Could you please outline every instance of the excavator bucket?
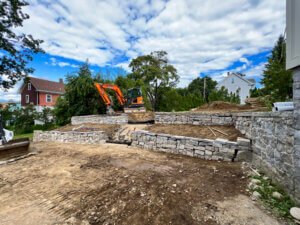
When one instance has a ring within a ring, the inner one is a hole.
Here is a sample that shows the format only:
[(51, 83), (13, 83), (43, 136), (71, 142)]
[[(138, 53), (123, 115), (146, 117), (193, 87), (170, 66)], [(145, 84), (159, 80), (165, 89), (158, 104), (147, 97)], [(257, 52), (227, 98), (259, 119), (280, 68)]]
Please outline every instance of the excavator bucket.
[(1, 145), (0, 146), (0, 160), (6, 160), (15, 157), (23, 155), (28, 153), (29, 146), (30, 142), (28, 138), (22, 138), (14, 140), (13, 140)]

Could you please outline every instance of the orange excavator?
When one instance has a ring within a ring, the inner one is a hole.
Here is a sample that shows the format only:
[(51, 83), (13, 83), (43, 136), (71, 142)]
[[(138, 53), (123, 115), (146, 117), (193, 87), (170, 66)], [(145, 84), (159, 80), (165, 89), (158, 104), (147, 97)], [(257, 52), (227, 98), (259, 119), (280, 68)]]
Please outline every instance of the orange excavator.
[(112, 114), (115, 112), (112, 108), (113, 102), (106, 90), (110, 90), (114, 91), (119, 104), (122, 106), (123, 110), (125, 113), (138, 112), (146, 112), (142, 95), (141, 90), (140, 88), (133, 88), (128, 90), (127, 92), (127, 96), (125, 98), (121, 90), (117, 85), (111, 84), (107, 84), (95, 83), (95, 86), (100, 96), (103, 100), (106, 106), (107, 110), (107, 114)]

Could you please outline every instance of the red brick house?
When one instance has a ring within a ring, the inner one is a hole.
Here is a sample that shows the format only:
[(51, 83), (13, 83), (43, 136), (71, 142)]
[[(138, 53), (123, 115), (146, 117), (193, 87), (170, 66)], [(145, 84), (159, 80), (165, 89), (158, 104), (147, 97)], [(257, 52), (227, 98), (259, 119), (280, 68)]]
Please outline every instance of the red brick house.
[(41, 111), (45, 107), (53, 108), (56, 102), (57, 98), (61, 95), (63, 95), (65, 91), (64, 88), (64, 84), (62, 79), (59, 80), (59, 82), (55, 82), (47, 80), (32, 77), (28, 77), (28, 78), (24, 80), (24, 83), (21, 87), (19, 91), (21, 95), (21, 106), (25, 106), (29, 104), (34, 104), (32, 105), (36, 106), (37, 111)]

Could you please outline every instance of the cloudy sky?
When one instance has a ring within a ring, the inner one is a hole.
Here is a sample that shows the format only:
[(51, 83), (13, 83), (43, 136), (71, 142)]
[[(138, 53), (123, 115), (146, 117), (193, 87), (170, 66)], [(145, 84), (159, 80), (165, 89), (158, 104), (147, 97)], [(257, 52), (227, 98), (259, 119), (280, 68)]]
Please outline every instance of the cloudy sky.
[[(193, 79), (199, 76), (208, 75), (217, 80), (221, 80), (228, 70), (242, 72), (259, 82), (264, 65), (271, 50), (279, 35), (284, 33), (285, 25), (285, 1), (279, 0), (161, 0), (29, 0), (30, 5), (25, 10), (31, 16), (18, 31), (32, 34), (35, 38), (44, 39), (43, 47), (47, 54), (37, 54), (31, 64), (35, 69), (34, 76), (56, 81), (67, 74), (77, 70), (79, 65), (88, 59), (92, 67), (92, 71), (113, 74), (129, 70), (128, 65), (131, 59), (143, 54), (147, 54), (152, 51), (163, 50), (167, 51), (170, 61), (176, 68), (180, 77), (180, 86), (185, 86)], [(0, 99), (18, 99), (17, 86), (6, 93), (0, 91)]]

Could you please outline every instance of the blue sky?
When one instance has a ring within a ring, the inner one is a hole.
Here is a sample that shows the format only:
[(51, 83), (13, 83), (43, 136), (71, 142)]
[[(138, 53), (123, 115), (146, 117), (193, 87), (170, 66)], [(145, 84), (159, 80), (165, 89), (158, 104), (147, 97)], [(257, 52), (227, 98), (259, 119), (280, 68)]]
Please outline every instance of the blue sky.
[[(44, 40), (42, 46), (46, 53), (36, 55), (31, 65), (35, 70), (33, 76), (56, 81), (60, 78), (64, 78), (66, 74), (76, 71), (79, 65), (88, 60), (94, 73), (99, 72), (113, 78), (116, 74), (130, 72), (128, 67), (130, 60), (138, 56), (159, 50), (167, 50), (170, 61), (176, 68), (180, 77), (179, 86), (184, 87), (192, 80), (199, 76), (208, 75), (218, 81), (225, 77), (227, 72), (241, 72), (256, 80), (259, 85), (263, 69), (271, 50), (280, 34), (284, 33), (285, 25), (285, 1), (263, 0), (165, 0), (91, 0), (73, 0), (71, 5), (69, 0), (29, 0), (30, 5), (24, 10), (30, 15), (30, 19), (24, 22), (24, 26), (16, 29), (16, 32), (32, 34), (36, 38)], [(15, 87), (7, 92), (0, 91), (0, 100), (19, 99), (17, 92), (20, 82)]]

